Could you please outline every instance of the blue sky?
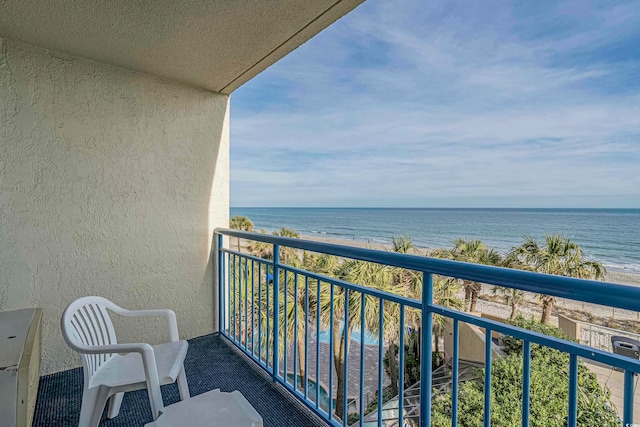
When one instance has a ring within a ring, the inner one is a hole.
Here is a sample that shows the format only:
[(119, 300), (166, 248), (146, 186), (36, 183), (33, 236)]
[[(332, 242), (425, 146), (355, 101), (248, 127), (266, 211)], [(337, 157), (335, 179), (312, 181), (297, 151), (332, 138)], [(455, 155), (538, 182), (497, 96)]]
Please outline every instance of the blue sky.
[(234, 92), (231, 98), (231, 206), (490, 207), (640, 207), (640, 1), (542, 1), (370, 0)]

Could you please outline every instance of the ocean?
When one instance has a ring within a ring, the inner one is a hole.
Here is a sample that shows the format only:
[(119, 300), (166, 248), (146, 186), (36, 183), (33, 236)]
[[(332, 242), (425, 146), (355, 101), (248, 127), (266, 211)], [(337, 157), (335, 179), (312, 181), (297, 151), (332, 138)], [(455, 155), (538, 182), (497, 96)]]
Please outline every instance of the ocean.
[(295, 229), (302, 235), (319, 235), (324, 237), (375, 243), (390, 244), (392, 238), (403, 235), (411, 236), (415, 246), (433, 248), (450, 247), (455, 238), (480, 239), (503, 254), (522, 242), (525, 234), (541, 239), (547, 234), (561, 234), (571, 238), (583, 248), (588, 258), (602, 262), (608, 269), (640, 274), (640, 209), (523, 209), (393, 208), (239, 208), (230, 209), (231, 216), (245, 215), (253, 221), (257, 230), (273, 231), (283, 227)]

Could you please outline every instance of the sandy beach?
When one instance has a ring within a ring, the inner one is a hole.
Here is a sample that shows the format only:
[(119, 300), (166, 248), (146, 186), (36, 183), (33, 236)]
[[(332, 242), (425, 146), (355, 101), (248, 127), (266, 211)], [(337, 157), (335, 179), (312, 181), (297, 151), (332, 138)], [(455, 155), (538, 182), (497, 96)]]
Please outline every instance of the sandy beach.
[[(305, 235), (300, 237), (307, 240), (350, 246), (362, 247), (381, 250), (391, 250), (390, 245), (385, 245), (378, 243), (370, 243), (358, 241), (323, 237), (314, 235)], [(640, 274), (616, 271), (607, 271), (605, 282), (607, 282), (632, 286), (640, 287)], [(422, 248), (417, 250), (417, 254), (424, 255), (429, 249)]]
[[(560, 313), (573, 319), (590, 322), (627, 331), (640, 332), (639, 314), (628, 310), (618, 309), (595, 304), (582, 302), (568, 299), (558, 298), (554, 314)], [(493, 286), (484, 284), (480, 296), (478, 304), (478, 311), (504, 318), (508, 317), (510, 308), (492, 294)], [(382, 250), (391, 250), (390, 245), (324, 237), (314, 235), (310, 236), (306, 235), (300, 238), (316, 241), (341, 245), (361, 247)], [(640, 287), (640, 274), (636, 274), (617, 271), (607, 271), (605, 282)], [(521, 306), (519, 311), (526, 316), (537, 318), (540, 314), (541, 310), (540, 302), (536, 295), (527, 293), (527, 302)], [(420, 248), (415, 251), (419, 255), (424, 255), (432, 249)], [(557, 325), (557, 317), (552, 315), (552, 323)]]
[[(610, 307), (567, 299), (558, 298), (554, 314), (562, 314), (576, 320), (589, 322), (618, 329), (640, 333), (640, 313), (622, 309), (614, 309)], [(484, 284), (480, 293), (478, 304), (478, 311), (504, 318), (508, 317), (510, 309), (501, 299), (493, 295), (493, 285)], [(353, 240), (340, 239), (314, 235), (301, 235), (301, 239), (347, 246), (351, 246), (391, 251), (391, 246), (378, 243), (371, 243)], [(640, 274), (616, 271), (608, 271), (605, 278), (606, 282), (629, 286), (640, 287)], [(519, 311), (526, 316), (539, 317), (541, 310), (540, 302), (536, 294), (526, 293), (526, 303), (522, 304)], [(434, 249), (424, 248), (417, 248), (415, 254), (424, 255)], [(246, 251), (248, 242), (244, 241), (241, 245)], [(552, 323), (557, 324), (557, 317), (553, 314)]]
[(636, 274), (624, 272), (612, 271), (608, 271), (606, 275), (606, 281), (608, 282), (621, 284), (633, 286), (640, 286), (640, 274)]

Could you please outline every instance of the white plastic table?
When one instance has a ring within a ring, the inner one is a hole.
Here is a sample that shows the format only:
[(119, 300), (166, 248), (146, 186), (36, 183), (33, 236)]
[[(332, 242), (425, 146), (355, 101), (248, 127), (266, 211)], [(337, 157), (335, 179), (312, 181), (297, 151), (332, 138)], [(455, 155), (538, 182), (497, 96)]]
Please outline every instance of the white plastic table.
[(144, 427), (183, 427), (187, 425), (191, 427), (213, 427), (217, 426), (250, 427), (263, 427), (263, 422), (261, 417), (239, 391), (228, 393), (216, 389), (165, 407), (163, 412), (155, 422), (148, 423)]

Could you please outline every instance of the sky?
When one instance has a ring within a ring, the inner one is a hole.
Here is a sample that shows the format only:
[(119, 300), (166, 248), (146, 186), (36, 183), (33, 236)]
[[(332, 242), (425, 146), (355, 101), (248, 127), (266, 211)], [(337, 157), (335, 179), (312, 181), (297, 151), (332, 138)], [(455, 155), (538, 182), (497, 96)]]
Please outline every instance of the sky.
[(543, 207), (640, 208), (640, 1), (545, 1), (369, 0), (231, 94), (231, 206), (370, 207)]

